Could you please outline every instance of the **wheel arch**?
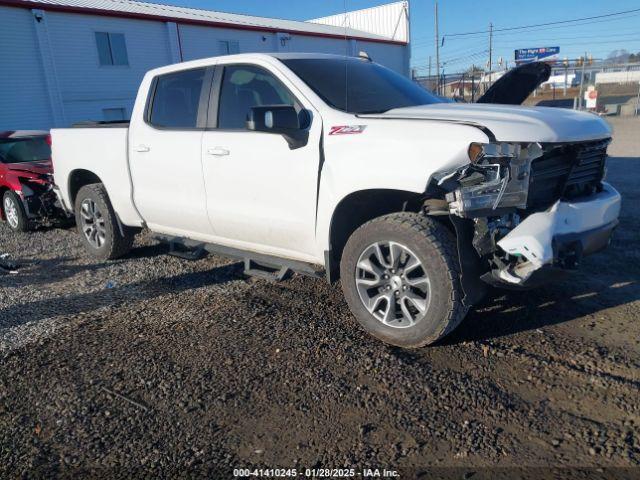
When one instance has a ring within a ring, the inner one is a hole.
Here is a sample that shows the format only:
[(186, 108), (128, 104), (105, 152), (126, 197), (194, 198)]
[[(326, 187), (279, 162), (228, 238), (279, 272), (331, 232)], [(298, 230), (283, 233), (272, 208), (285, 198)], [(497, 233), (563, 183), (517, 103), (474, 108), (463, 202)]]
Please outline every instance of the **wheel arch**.
[(97, 183), (103, 183), (101, 179), (95, 173), (85, 169), (76, 169), (69, 174), (68, 187), (68, 191), (70, 204), (70, 208), (73, 210), (75, 205), (75, 201), (78, 193), (81, 188), (87, 185)]
[(329, 225), (329, 251), (325, 253), (325, 261), (328, 281), (333, 282), (339, 280), (339, 265), (343, 250), (348, 239), (355, 230), (365, 223), (377, 217), (399, 211), (419, 212), (422, 208), (424, 202), (429, 196), (425, 193), (417, 193), (412, 191), (393, 189), (380, 189), (376, 188), (355, 191), (348, 194), (340, 200), (333, 211)]

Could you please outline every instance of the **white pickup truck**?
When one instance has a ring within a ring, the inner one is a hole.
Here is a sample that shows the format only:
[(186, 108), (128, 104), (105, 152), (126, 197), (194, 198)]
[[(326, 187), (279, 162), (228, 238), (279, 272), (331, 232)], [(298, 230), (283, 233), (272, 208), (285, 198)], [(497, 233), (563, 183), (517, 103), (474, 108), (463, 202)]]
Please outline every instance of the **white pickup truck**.
[[(135, 233), (145, 227), (172, 244), (176, 251), (212, 252), (245, 260), (246, 271), (281, 278), (290, 271), (341, 281), (346, 300), (362, 327), (383, 341), (406, 348), (430, 344), (452, 331), (484, 294), (487, 284), (524, 288), (539, 284), (577, 266), (582, 256), (606, 247), (618, 220), (621, 196), (603, 180), (610, 128), (595, 115), (568, 110), (489, 104), (454, 104), (437, 97), (407, 79), (365, 58), (302, 54), (245, 54), (199, 60), (152, 70), (143, 78), (129, 124), (89, 124), (51, 131), (56, 188), (66, 209), (75, 212), (78, 230), (88, 251), (102, 260), (120, 257), (130, 250)], [(486, 93), (491, 101), (517, 103), (549, 76), (548, 66), (535, 66), (519, 75), (506, 75), (505, 84)]]

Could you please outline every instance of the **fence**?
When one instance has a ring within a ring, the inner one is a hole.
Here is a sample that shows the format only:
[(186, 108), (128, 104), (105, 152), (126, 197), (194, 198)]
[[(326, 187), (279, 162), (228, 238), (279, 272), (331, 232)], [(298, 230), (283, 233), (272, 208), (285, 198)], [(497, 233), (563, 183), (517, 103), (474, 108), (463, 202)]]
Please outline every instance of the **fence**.
[[(596, 107), (588, 109), (606, 115), (640, 115), (640, 63), (610, 64), (601, 63), (595, 65), (573, 66), (554, 65), (549, 80), (541, 85), (525, 102), (526, 105), (537, 105), (579, 109), (587, 109), (584, 93), (590, 90), (595, 90), (597, 96)], [(414, 80), (429, 90), (438, 93), (440, 96), (462, 102), (474, 102), (508, 70), (489, 72), (477, 71), (471, 72), (463, 72), (444, 74), (440, 76), (415, 76)]]

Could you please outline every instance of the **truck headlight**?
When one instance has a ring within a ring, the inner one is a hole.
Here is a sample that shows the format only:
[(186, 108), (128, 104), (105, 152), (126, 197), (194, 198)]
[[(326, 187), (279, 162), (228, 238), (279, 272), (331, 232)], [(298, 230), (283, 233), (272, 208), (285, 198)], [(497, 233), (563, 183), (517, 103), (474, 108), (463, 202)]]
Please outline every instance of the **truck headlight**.
[(469, 158), (472, 163), (478, 163), (484, 159), (513, 158), (517, 157), (520, 153), (521, 149), (521, 145), (517, 143), (498, 142), (492, 143), (477, 143), (475, 142), (470, 144), (468, 151)]
[(527, 202), (531, 161), (542, 154), (542, 150), (539, 144), (526, 144), (502, 142), (493, 143), (471, 143), (468, 149), (470, 164), (458, 170), (456, 175), (450, 178), (457, 180), (458, 187), (447, 194), (446, 198), (449, 203), (450, 213), (464, 217), (490, 216), (497, 208), (526, 208)]

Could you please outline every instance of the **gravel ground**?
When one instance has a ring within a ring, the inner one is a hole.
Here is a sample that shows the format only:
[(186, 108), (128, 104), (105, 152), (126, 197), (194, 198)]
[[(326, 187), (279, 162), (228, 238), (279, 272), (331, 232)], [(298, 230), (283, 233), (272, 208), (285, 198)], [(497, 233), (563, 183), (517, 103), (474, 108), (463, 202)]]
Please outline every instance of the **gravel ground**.
[(21, 264), (16, 274), (0, 274), (0, 476), (103, 476), (129, 478), (133, 475), (232, 477), (232, 468), (258, 467), (309, 468), (344, 466), (399, 469), (405, 479), (425, 472), (458, 478), (509, 476), (520, 466), (537, 478), (550, 467), (616, 467), (599, 474), (630, 478), (640, 477), (640, 237), (640, 195), (636, 186), (640, 173), (640, 121), (616, 121), (608, 179), (624, 193), (622, 220), (610, 250), (587, 259), (573, 280), (531, 292), (497, 296), (472, 313), (452, 336), (437, 346), (411, 351), (387, 347), (361, 332), (343, 300), (338, 286), (299, 276), (278, 284), (243, 278), (241, 265), (213, 256), (192, 263), (165, 255), (167, 248), (142, 235), (128, 258), (99, 264), (84, 256), (75, 230), (47, 229), (16, 236), (0, 224), (0, 250)]

